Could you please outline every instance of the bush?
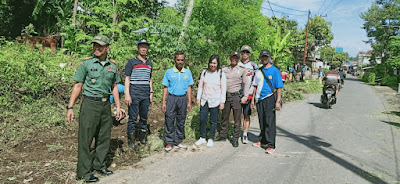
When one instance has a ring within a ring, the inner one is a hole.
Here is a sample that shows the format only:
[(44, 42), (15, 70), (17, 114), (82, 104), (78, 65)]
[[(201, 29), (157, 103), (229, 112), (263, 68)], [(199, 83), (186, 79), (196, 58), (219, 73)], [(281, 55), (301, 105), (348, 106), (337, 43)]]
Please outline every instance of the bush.
[(77, 67), (80, 62), (78, 57), (59, 54), (53, 54), (47, 50), (43, 52), (36, 50), (31, 50), (28, 46), (16, 44), (12, 42), (7, 42), (0, 46), (0, 86), (0, 125), (1, 135), (0, 139), (1, 143), (12, 145), (17, 145), (22, 141), (29, 138), (30, 134), (52, 127), (64, 125), (64, 115), (65, 111), (64, 107), (68, 100), (71, 87), (73, 83), (72, 75), (73, 76)]
[(382, 85), (386, 85), (392, 87), (396, 87), (398, 84), (397, 77), (395, 76), (385, 75), (382, 79), (380, 83)]
[(376, 74), (374, 73), (368, 73), (362, 76), (362, 81), (366, 83), (374, 85), (375, 83)]

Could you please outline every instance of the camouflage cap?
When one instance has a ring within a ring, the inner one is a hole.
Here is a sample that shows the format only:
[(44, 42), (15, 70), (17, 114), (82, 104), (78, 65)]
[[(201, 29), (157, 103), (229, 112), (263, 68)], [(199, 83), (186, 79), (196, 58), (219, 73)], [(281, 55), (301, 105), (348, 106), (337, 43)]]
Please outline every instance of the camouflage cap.
[(241, 52), (246, 51), (250, 52), (251, 54), (251, 47), (248, 45), (243, 45), (240, 50)]
[(235, 56), (240, 57), (240, 56), (239, 52), (235, 51), (233, 51), (232, 53), (231, 51), (230, 57)]
[(109, 45), (110, 44), (110, 40), (107, 36), (101, 35), (97, 35), (97, 37), (96, 35), (91, 43), (97, 43), (103, 46), (105, 45)]

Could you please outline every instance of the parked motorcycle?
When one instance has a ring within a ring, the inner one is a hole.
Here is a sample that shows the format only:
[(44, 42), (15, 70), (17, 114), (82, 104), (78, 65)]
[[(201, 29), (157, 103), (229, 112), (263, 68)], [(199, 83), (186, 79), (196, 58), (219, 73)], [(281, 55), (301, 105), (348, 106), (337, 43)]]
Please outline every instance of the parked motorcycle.
[(325, 107), (329, 109), (334, 104), (336, 104), (336, 89), (335, 85), (331, 84), (327, 84), (324, 89), (325, 90), (321, 96), (321, 102)]

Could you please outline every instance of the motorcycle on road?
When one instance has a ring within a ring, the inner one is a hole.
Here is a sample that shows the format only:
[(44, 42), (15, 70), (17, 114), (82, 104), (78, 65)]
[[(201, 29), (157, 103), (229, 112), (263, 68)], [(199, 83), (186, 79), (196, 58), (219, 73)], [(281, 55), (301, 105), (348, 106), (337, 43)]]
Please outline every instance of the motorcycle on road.
[(324, 87), (324, 91), (322, 95), (321, 96), (321, 102), (325, 107), (329, 109), (331, 108), (333, 104), (336, 104), (336, 86), (332, 84), (328, 84)]

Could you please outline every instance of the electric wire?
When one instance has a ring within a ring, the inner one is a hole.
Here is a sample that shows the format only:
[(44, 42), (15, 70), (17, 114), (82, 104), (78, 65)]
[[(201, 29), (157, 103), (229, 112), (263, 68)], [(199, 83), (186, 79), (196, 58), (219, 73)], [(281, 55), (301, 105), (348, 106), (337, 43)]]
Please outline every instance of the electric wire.
[(271, 11), (272, 11), (273, 16), (275, 17), (274, 11), (271, 6), (271, 4), (269, 0), (267, 0), (268, 3)]
[(269, 0), (268, 0), (269, 4), (271, 4), (282, 8), (295, 11), (302, 12), (307, 12), (309, 11), (299, 10), (295, 9), (286, 7), (275, 3), (269, 2)]
[[(288, 15), (299, 16), (304, 16), (308, 14), (295, 14), (283, 12), (281, 11), (273, 10), (274, 11), (275, 12), (284, 14)], [(262, 9), (268, 10), (273, 11), (271, 10), (273, 9), (271, 9), (262, 7)]]
[(321, 6), (318, 10), (318, 14), (325, 3), (326, 1), (326, 0), (324, 0), (323, 4)]
[(325, 10), (321, 11), (321, 14), (329, 9), (329, 8), (335, 1), (336, 0), (332, 0), (325, 8)]
[[(344, 0), (340, 0), (327, 12), (325, 13), (327, 14), (334, 10), (335, 8), (336, 10), (336, 7), (339, 3), (343, 1)], [(328, 10), (329, 9), (325, 10), (324, 12)]]

